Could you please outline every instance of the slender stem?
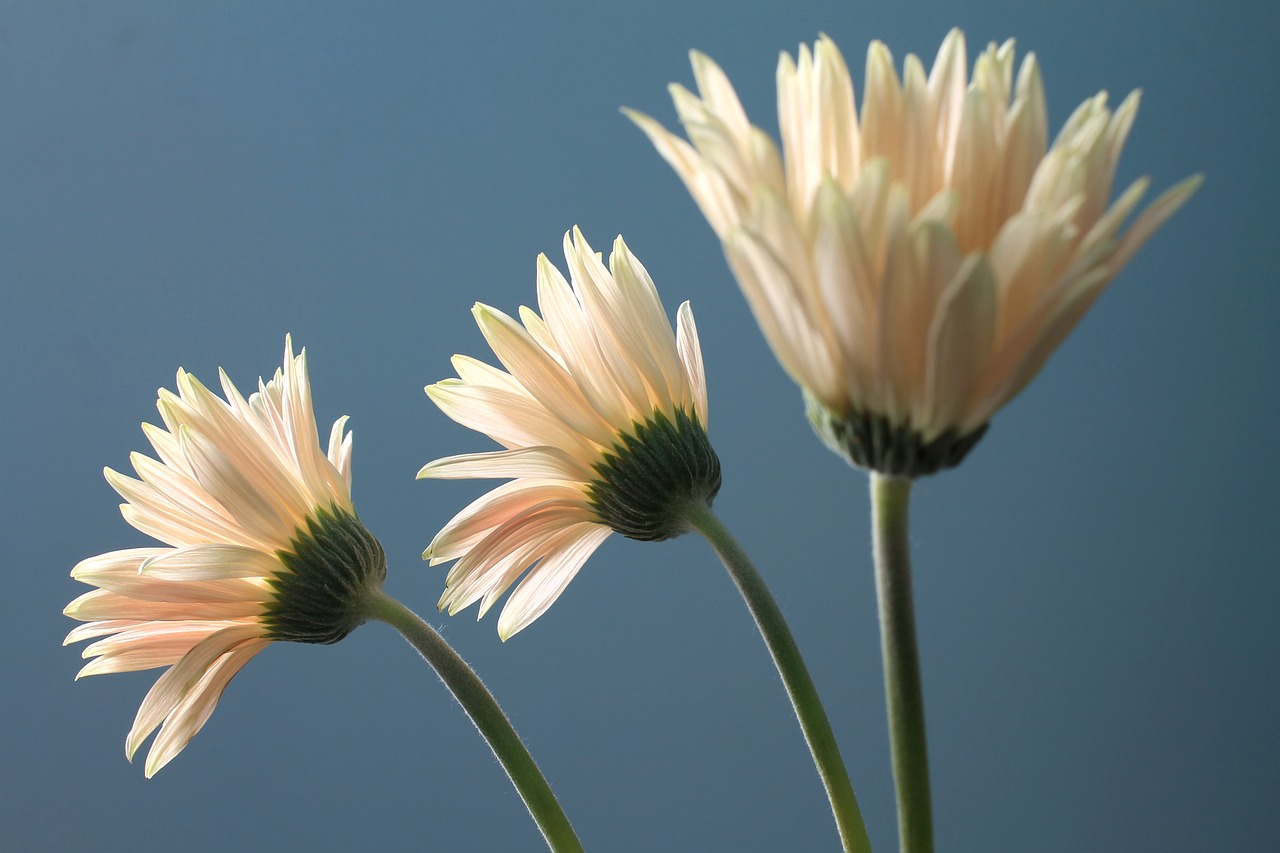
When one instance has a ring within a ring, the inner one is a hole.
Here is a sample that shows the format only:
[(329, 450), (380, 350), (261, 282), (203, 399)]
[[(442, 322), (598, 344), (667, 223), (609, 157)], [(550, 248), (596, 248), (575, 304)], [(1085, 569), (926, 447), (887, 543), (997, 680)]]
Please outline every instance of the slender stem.
[(827, 716), (797, 645), (776, 602), (758, 571), (740, 546), (706, 504), (695, 501), (685, 512), (685, 520), (712, 545), (741, 593), (764, 639), (785, 686), (831, 804), (844, 850), (850, 853), (870, 853), (870, 843), (852, 787)]
[(904, 853), (933, 853), (933, 835), (924, 707), (914, 617), (908, 531), (908, 511), (911, 480), (872, 473), (871, 482), (875, 564), (887, 706), (898, 811), (900, 850)]
[(369, 598), (367, 612), (369, 617), (387, 623), (399, 631), (433, 668), (469, 716), (504, 768), (538, 826), (551, 850), (568, 853), (582, 853), (582, 846), (546, 780), (495, 699), (473, 670), (432, 627), (404, 605), (379, 590)]

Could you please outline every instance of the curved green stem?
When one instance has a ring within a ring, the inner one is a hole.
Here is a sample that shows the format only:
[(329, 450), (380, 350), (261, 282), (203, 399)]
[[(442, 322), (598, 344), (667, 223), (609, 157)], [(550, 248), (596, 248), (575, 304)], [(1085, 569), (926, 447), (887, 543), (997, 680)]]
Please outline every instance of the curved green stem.
[(582, 846), (544, 777), (495, 699), (473, 670), (432, 627), (404, 605), (379, 590), (369, 597), (366, 615), (390, 625), (400, 632), (433, 668), (469, 716), (504, 768), (538, 826), (551, 850), (566, 853), (582, 853)]
[(870, 853), (870, 843), (852, 787), (827, 716), (800, 652), (780, 610), (763, 579), (746, 554), (706, 504), (696, 501), (685, 510), (686, 522), (712, 545), (741, 593), (764, 639), (785, 686), (831, 804), (844, 850), (850, 853)]
[(908, 531), (908, 511), (911, 480), (872, 473), (871, 480), (875, 567), (890, 736), (897, 801), (901, 853), (933, 853), (933, 836), (924, 708), (914, 617)]

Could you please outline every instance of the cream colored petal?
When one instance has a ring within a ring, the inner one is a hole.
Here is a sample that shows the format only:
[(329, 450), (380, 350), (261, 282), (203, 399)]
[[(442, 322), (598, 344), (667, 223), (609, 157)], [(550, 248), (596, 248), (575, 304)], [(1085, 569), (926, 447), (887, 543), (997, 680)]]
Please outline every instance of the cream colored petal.
[(461, 381), (470, 385), (497, 388), (526, 396), (531, 400), (533, 399), (519, 382), (507, 372), (465, 355), (453, 355), (451, 362)]
[(583, 525), (586, 529), (578, 540), (557, 553), (546, 556), (524, 579), (507, 600), (498, 622), (498, 634), (504, 641), (525, 628), (545, 612), (558, 598), (588, 558), (610, 534), (609, 528)]
[(152, 777), (181, 751), (207, 721), (230, 679), (255, 655), (269, 644), (264, 640), (250, 640), (231, 650), (210, 667), (198, 684), (188, 692), (169, 716), (149, 751), (144, 772), (147, 778)]
[(182, 659), (159, 678), (142, 702), (126, 742), (126, 756), (131, 760), (140, 745), (174, 710), (192, 690), (196, 689), (206, 674), (219, 658), (236, 647), (260, 638), (261, 628), (256, 625), (236, 625), (214, 633), (197, 644)]
[(813, 218), (816, 229), (813, 251), (816, 282), (845, 365), (845, 379), (851, 398), (866, 400), (869, 404), (875, 388), (870, 372), (877, 346), (877, 317), (880, 281), (862, 235), (862, 230), (841, 190), (830, 180), (818, 191)]
[[(654, 407), (654, 401), (665, 396), (665, 378), (659, 363), (659, 354), (649, 346), (642, 325), (644, 317), (632, 318), (625, 298), (621, 292), (622, 286), (604, 266), (602, 261), (576, 229), (565, 235), (563, 246), (574, 290), (583, 307), (588, 324), (595, 338), (598, 350), (631, 408), (630, 418), (647, 417)], [(636, 282), (628, 280), (625, 286), (639, 286)]]
[[(617, 322), (635, 330), (638, 343), (651, 357), (659, 372), (652, 377), (655, 383), (651, 400), (657, 408), (683, 396), (687, 391), (685, 375), (677, 354), (675, 333), (663, 308), (655, 285), (645, 267), (630, 251), (620, 234), (615, 240), (609, 261), (610, 271), (616, 285), (606, 297), (610, 310)], [(575, 240), (581, 237), (581, 232), (574, 228)]]
[(946, 183), (950, 184), (960, 126), (964, 108), (965, 93), (967, 86), (967, 52), (963, 32), (953, 28), (946, 36), (940, 48), (929, 76), (928, 85), (929, 98), (933, 109), (938, 151), (941, 158), (939, 176)]
[(868, 50), (866, 65), (864, 98), (861, 117), (861, 160), (865, 162), (878, 157), (886, 157), (892, 161), (901, 148), (902, 96), (901, 87), (894, 68), (892, 56), (887, 47), (881, 41), (873, 41)]
[(730, 133), (739, 138), (744, 138), (749, 132), (750, 124), (732, 85), (720, 67), (706, 55), (696, 51), (690, 51), (690, 59), (695, 79), (702, 99), (708, 107), (724, 124)]
[(859, 179), (852, 193), (848, 196), (849, 208), (861, 230), (868, 260), (868, 266), (876, 272), (874, 280), (878, 281), (880, 273), (884, 268), (887, 254), (890, 219), (889, 213), (890, 183), (889, 163), (883, 158), (879, 158), (864, 165)]
[(685, 301), (679, 308), (677, 316), (677, 349), (687, 377), (690, 399), (681, 404), (687, 408), (691, 406), (704, 429), (708, 427), (708, 390), (706, 382), (704, 365), (694, 316), (689, 302)]
[(658, 152), (680, 178), (717, 235), (722, 237), (728, 229), (742, 221), (743, 209), (724, 177), (708, 164), (704, 163), (702, 156), (689, 143), (668, 131), (652, 118), (634, 111), (624, 110), (625, 114), (646, 134)]
[[(897, 423), (906, 423), (924, 405), (927, 337), (943, 281), (949, 281), (958, 267), (961, 254), (948, 230), (937, 224), (927, 223), (917, 230), (908, 228), (905, 196), (900, 187), (893, 185), (889, 206), (889, 246), (884, 270), (876, 338), (880, 345), (877, 363), (879, 371), (879, 397), (885, 407), (884, 414)], [(948, 262), (951, 268), (943, 274)]]
[(344, 415), (336, 420), (331, 429), (327, 455), (328, 460), (341, 477), (345, 490), (345, 494), (350, 495), (352, 476), (351, 464), (352, 448), (352, 434), (343, 432), (349, 417)]
[(1026, 324), (1024, 334), (1017, 336), (1002, 348), (993, 360), (990, 376), (999, 382), (992, 393), (984, 397), (983, 407), (993, 412), (1017, 396), (1037, 374), (1105, 288), (1110, 276), (1106, 269), (1096, 269), (1074, 282), (1040, 317)]
[(521, 479), (503, 484), (478, 498), (452, 518), (433, 539), (423, 556), (433, 565), (464, 556), (484, 538), (511, 518), (519, 516), (535, 506), (552, 502), (562, 506), (578, 506), (584, 514), (588, 512), (588, 506), (581, 487), (560, 481)]
[(144, 562), (170, 552), (171, 549), (151, 547), (119, 550), (87, 558), (77, 563), (70, 573), (72, 577), (87, 583), (94, 583), (94, 577), (102, 573), (136, 572)]
[(285, 502), (272, 500), (265, 496), (272, 486), (266, 480), (245, 471), (238, 464), (243, 458), (231, 459), (221, 445), (184, 426), (179, 434), (184, 452), (201, 486), (230, 513), (246, 532), (265, 541), (276, 541), (283, 546), (294, 529), (305, 520), (305, 516), (291, 514)]
[(85, 623), (77, 626), (67, 635), (63, 642), (64, 646), (90, 639), (150, 624), (166, 624), (136, 620), (122, 619), (120, 620), (105, 620)]
[(124, 515), (132, 523), (139, 518), (154, 520), (162, 529), (154, 527), (140, 528), (170, 544), (178, 546), (211, 542), (225, 542), (257, 546), (262, 540), (249, 534), (232, 518), (194, 481), (176, 481), (160, 473), (173, 471), (139, 454), (134, 457), (135, 468), (146, 472), (147, 482), (134, 480), (109, 469), (103, 473), (111, 486), (132, 505)]
[(966, 252), (988, 245), (997, 232), (998, 226), (990, 210), (991, 188), (997, 163), (991, 154), (997, 147), (992, 114), (992, 103), (988, 95), (980, 90), (971, 88), (966, 96), (950, 184), (957, 194), (960, 206), (956, 219), (956, 235), (962, 250)]
[(681, 86), (673, 85), (669, 90), (686, 135), (705, 163), (721, 174), (730, 190), (740, 196), (749, 196), (755, 185), (754, 160), (746, 135), (736, 135), (726, 126), (720, 117), (708, 109), (704, 102)]
[[(160, 427), (147, 423), (142, 423), (141, 429), (155, 451), (158, 458), (166, 465), (187, 476), (191, 476), (191, 472), (181, 452), (180, 446), (176, 435)], [(162, 413), (166, 408), (158, 403), (157, 407)], [(160, 393), (167, 393), (161, 388)]]
[(1148, 206), (1124, 235), (1115, 253), (1108, 262), (1108, 271), (1113, 274), (1122, 268), (1153, 233), (1185, 203), (1196, 191), (1203, 182), (1203, 175), (1196, 175), (1183, 180), (1168, 190)]
[(1095, 250), (1101, 246), (1107, 246), (1104, 252), (1110, 256), (1118, 244), (1116, 236), (1123, 224), (1140, 202), (1150, 184), (1149, 178), (1143, 177), (1133, 182), (1098, 220), (1086, 235), (1080, 241), (1076, 251), (1077, 256), (1095, 254)]
[(842, 408), (844, 393), (831, 355), (826, 351), (823, 340), (794, 296), (797, 288), (789, 273), (759, 237), (740, 228), (732, 232), (724, 245), (726, 257), (759, 325), (780, 363), (796, 382), (809, 389), (832, 408)]
[(192, 391), (206, 399), (206, 407), (212, 414), (208, 425), (192, 424), (193, 429), (209, 437), (227, 452), (239, 467), (261, 482), (264, 494), (278, 505), (277, 513), (301, 518), (316, 507), (337, 503), (349, 510), (350, 498), (343, 478), (330, 464), (321, 449), (312, 407), (305, 350), (295, 358), (292, 354), (291, 341), (287, 339), (284, 364), (280, 380), (280, 410), (268, 428), (257, 418), (242, 414), (237, 404), (224, 403), (192, 378)]
[(543, 254), (538, 256), (538, 303), (548, 330), (569, 372), (576, 381), (583, 395), (604, 421), (611, 423), (621, 423), (627, 420), (629, 408), (615, 380), (610, 374), (598, 348), (579, 301), (561, 274)]
[(524, 477), (585, 482), (592, 478), (593, 472), (582, 462), (555, 447), (527, 447), (498, 452), (462, 454), (434, 460), (422, 468), (416, 476), (420, 479), (520, 478)]
[(279, 557), (259, 550), (235, 545), (209, 544), (184, 548), (168, 549), (143, 561), (136, 571), (152, 578), (169, 581), (206, 581), (245, 578), (272, 578), (282, 569)]
[(858, 178), (860, 155), (860, 132), (853, 85), (848, 66), (834, 42), (823, 34), (815, 44), (813, 56), (815, 99), (818, 114), (814, 117), (821, 131), (821, 159), (823, 173), (819, 179), (830, 176), (847, 192)]
[(502, 312), (477, 303), (473, 311), (478, 325), (495, 354), (511, 374), (550, 412), (564, 420), (572, 428), (600, 444), (608, 441), (613, 432), (585, 400), (571, 376), (532, 339), (524, 328)]
[[(289, 437), (287, 458), (294, 464), (284, 466), (284, 473), (290, 481), (300, 480), (300, 499), (308, 501), (302, 505), (303, 511), (326, 504), (335, 497), (331, 490), (336, 484), (335, 472), (320, 449), (318, 432), (314, 414), (308, 372), (306, 348), (302, 349), (296, 358), (291, 358), (291, 341), (287, 341), (284, 361), (286, 386), (283, 411)], [(342, 506), (350, 509), (350, 499), (345, 493), (340, 495)]]
[(929, 98), (926, 74), (917, 56), (908, 55), (905, 64), (900, 108), (899, 147), (894, 159), (895, 178), (906, 187), (910, 211), (917, 211), (935, 194), (940, 183), (938, 176), (942, 170), (942, 163), (935, 155), (936, 147), (933, 108)]
[(996, 216), (998, 220), (1006, 219), (1022, 209), (1036, 169), (1046, 153), (1047, 117), (1042, 84), (1034, 56), (1028, 55), (1019, 74), (1018, 94), (1008, 120), (1008, 127), (1004, 142), (997, 182), (993, 188), (992, 203), (997, 206)]
[(1064, 265), (1071, 260), (1071, 252), (1074, 242), (1074, 227), (1052, 212), (1036, 211), (1017, 215), (1007, 222), (994, 242), (989, 256), (1001, 289), (1001, 314), (997, 331), (999, 341), (1008, 340), (1044, 299), (1064, 271)]
[[(234, 519), (222, 506), (196, 479), (194, 474), (157, 461), (140, 453), (130, 453), (130, 460), (137, 474), (149, 488), (139, 490), (135, 484), (110, 469), (106, 469), (108, 482), (124, 497), (134, 503), (152, 505), (156, 508), (170, 511), (176, 516), (185, 516), (211, 529), (230, 532), (238, 527)], [(129, 487), (134, 490), (128, 494), (124, 493)]]
[(553, 500), (535, 504), (508, 519), (496, 528), (454, 565), (446, 580), (446, 590), (439, 603), (442, 608), (447, 607), (451, 615), (486, 594), (499, 595), (535, 556), (539, 548), (550, 539), (582, 524), (594, 522), (594, 517), (573, 503), (564, 503)]
[(1010, 98), (1014, 44), (1012, 40), (1008, 40), (998, 47), (993, 41), (979, 56), (975, 64), (971, 89), (982, 93), (989, 109), (993, 130), (998, 141), (1002, 136), (1000, 129), (1004, 127)]
[(938, 436), (949, 428), (958, 426), (966, 431), (982, 424), (966, 422), (969, 406), (979, 388), (990, 359), (995, 340), (997, 301), (997, 288), (990, 265), (982, 255), (973, 255), (966, 259), (941, 297), (929, 336), (927, 375), (928, 396), (924, 417), (919, 425), (926, 442)]
[(182, 547), (229, 541), (265, 549), (278, 547), (280, 543), (252, 535), (249, 531), (241, 530), (233, 536), (224, 536), (211, 532), (212, 528), (206, 528), (193, 523), (192, 519), (125, 503), (120, 505), (121, 515), (128, 523), (140, 531), (176, 547)]
[(192, 581), (163, 580), (130, 570), (96, 572), (90, 581), (100, 589), (120, 594), (134, 600), (155, 602), (160, 604), (185, 605), (200, 605), (216, 603), (259, 603), (269, 595), (255, 580), (243, 579)]
[(446, 588), (436, 607), (453, 615), (479, 601), (476, 617), (478, 622), (537, 557), (538, 553), (545, 548), (548, 541), (556, 539), (563, 535), (563, 530), (545, 534), (539, 539), (525, 539), (507, 551), (493, 555), (487, 562), (466, 567), (466, 572), (459, 572), (456, 565), (449, 573)]
[(214, 633), (230, 626), (229, 622), (210, 622), (185, 621), (172, 623), (151, 622), (92, 644), (83, 650), (82, 657), (95, 659), (82, 668), (75, 678), (108, 673), (142, 670), (173, 665), (199, 643)]
[(584, 459), (594, 458), (598, 447), (583, 437), (539, 403), (528, 396), (490, 387), (469, 386), (456, 381), (445, 380), (427, 388), (427, 394), (443, 413), (460, 424), (489, 436), (508, 449), (533, 446), (551, 446), (560, 448), (575, 458)]
[(257, 601), (189, 601), (185, 602), (141, 600), (109, 591), (99, 589), (83, 594), (64, 607), (64, 615), (83, 621), (106, 620), (229, 620), (258, 615), (263, 611), (262, 603)]
[(1136, 119), (1141, 97), (1141, 90), (1135, 90), (1129, 94), (1113, 114), (1105, 135), (1105, 178), (1107, 186), (1111, 185), (1115, 175), (1123, 149)]
[(807, 208), (811, 189), (816, 187), (821, 178), (822, 165), (819, 135), (815, 131), (815, 124), (810, 121), (812, 90), (809, 80), (813, 74), (812, 63), (808, 48), (802, 45), (799, 54), (799, 65), (785, 52), (780, 55), (776, 76), (778, 121), (783, 152), (785, 176), (790, 204), (794, 214), (801, 217)]
[(562, 368), (569, 370), (560, 349), (543, 319), (534, 311), (526, 306), (520, 306), (518, 313), (519, 319), (532, 339), (543, 349), (544, 353)]

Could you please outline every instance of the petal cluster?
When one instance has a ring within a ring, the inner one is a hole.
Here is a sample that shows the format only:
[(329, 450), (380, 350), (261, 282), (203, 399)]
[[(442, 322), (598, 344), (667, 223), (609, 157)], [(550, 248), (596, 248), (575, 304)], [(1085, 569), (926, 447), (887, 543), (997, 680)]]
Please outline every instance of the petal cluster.
[[(472, 310), (480, 329), (504, 370), (458, 354), (452, 361), (458, 375), (425, 388), (432, 401), (450, 418), (497, 441), (504, 450), (455, 456), (433, 461), (420, 470), (420, 478), (510, 478), (462, 510), (436, 536), (423, 556), (434, 564), (454, 560), (439, 607), (453, 613), (479, 600), (481, 617), (526, 570), (530, 570), (506, 602), (497, 627), (504, 640), (530, 624), (554, 602), (594, 550), (614, 529), (627, 533), (600, 504), (601, 468), (620, 455), (633, 460), (636, 437), (651, 427), (706, 437), (707, 395), (696, 326), (687, 301), (680, 307), (674, 333), (650, 276), (619, 236), (614, 244), (608, 268), (576, 227), (563, 239), (569, 282), (544, 255), (537, 260), (538, 313), (521, 307), (518, 320), (480, 303)], [(687, 472), (678, 483), (658, 477), (663, 507), (678, 499), (710, 496), (677, 492), (706, 490), (706, 483)], [(649, 470), (670, 460), (659, 452)], [(718, 488), (718, 461), (713, 476)]]
[(304, 352), (295, 357), (287, 341), (282, 369), (246, 399), (222, 373), (224, 401), (183, 370), (177, 374), (177, 394), (161, 389), (157, 406), (164, 426), (142, 425), (157, 458), (135, 453), (130, 456), (137, 478), (106, 469), (106, 479), (125, 500), (121, 512), (130, 524), (169, 546), (120, 550), (85, 559), (74, 568), (71, 576), (97, 588), (70, 602), (65, 614), (86, 622), (69, 633), (66, 643), (95, 639), (82, 653), (90, 660), (79, 676), (166, 667), (143, 701), (125, 745), (129, 759), (153, 731), (160, 729), (148, 754), (145, 771), (149, 778), (179, 753), (206, 721), (231, 677), (276, 636), (271, 618), (281, 577), (293, 571), (285, 565), (316, 520), (337, 516), (355, 518), (350, 495), (351, 436), (344, 433), (345, 417), (334, 424), (327, 454), (319, 448)]
[(778, 359), (793, 378), (837, 419), (863, 414), (909, 430), (926, 444), (947, 433), (971, 435), (1031, 380), (1120, 268), (1197, 187), (1197, 176), (1166, 192), (1124, 229), (1148, 185), (1142, 177), (1109, 203), (1117, 164), (1138, 108), (1136, 91), (1112, 111), (1103, 92), (1081, 104), (1050, 145), (1044, 93), (1035, 55), (1026, 56), (1015, 78), (1013, 41), (983, 50), (968, 77), (964, 37), (955, 29), (946, 38), (930, 72), (911, 54), (899, 79), (887, 47), (875, 41), (868, 51), (860, 115), (848, 66), (834, 43), (825, 37), (778, 62), (777, 93), (782, 152), (765, 132), (750, 123), (724, 71), (701, 53), (691, 55), (698, 95), (674, 84), (670, 90), (688, 141), (646, 116), (630, 113), (688, 188), (722, 243), (727, 259)]

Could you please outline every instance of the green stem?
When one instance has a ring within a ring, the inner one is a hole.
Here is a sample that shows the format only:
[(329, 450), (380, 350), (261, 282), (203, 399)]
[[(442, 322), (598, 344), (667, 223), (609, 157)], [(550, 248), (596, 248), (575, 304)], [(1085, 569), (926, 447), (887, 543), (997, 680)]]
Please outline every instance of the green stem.
[(685, 520), (712, 545), (741, 593), (763, 637), (786, 688), (830, 802), (844, 850), (850, 853), (870, 853), (870, 843), (852, 787), (827, 716), (797, 645), (776, 602), (758, 571), (740, 546), (705, 503), (695, 502), (688, 507), (684, 515)]
[(433, 668), (469, 716), (507, 773), (542, 833), (550, 849), (567, 853), (582, 853), (582, 846), (544, 777), (495, 699), (476, 674), (430, 625), (401, 603), (382, 592), (372, 593), (367, 606), (367, 616), (390, 625), (400, 632)]
[(911, 480), (872, 473), (871, 494), (877, 591), (891, 748), (898, 807), (900, 850), (904, 853), (933, 853), (933, 835), (924, 707), (914, 619), (908, 531), (908, 511)]

